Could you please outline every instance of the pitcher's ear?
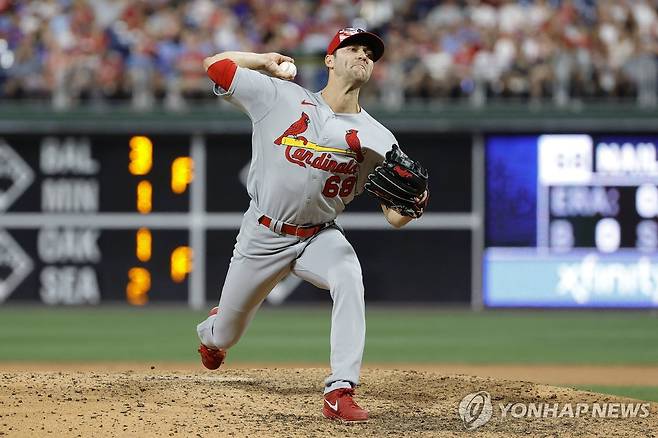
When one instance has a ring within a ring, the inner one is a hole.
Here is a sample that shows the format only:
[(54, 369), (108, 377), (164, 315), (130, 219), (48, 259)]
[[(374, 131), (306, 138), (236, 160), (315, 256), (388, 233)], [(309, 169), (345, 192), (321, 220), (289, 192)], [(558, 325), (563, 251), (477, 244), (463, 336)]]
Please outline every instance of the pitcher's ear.
[(329, 68), (333, 68), (334, 66), (335, 55), (326, 54), (324, 59), (325, 65), (325, 66)]

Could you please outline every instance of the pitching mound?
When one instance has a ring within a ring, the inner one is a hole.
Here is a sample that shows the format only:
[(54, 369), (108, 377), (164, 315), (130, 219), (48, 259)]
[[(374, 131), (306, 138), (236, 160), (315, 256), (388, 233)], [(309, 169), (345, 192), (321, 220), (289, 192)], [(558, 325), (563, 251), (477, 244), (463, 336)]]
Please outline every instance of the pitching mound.
[[(658, 429), (658, 406), (621, 398), (524, 382), (505, 381), (458, 375), (446, 376), (428, 372), (365, 369), (356, 400), (370, 411), (371, 419), (368, 423), (348, 425), (324, 420), (321, 414), (321, 382), (326, 373), (324, 369), (273, 369), (229, 369), (216, 372), (165, 372), (154, 370), (115, 372), (7, 372), (0, 374), (0, 436), (53, 436), (62, 437), (119, 436), (250, 437), (403, 436), (446, 437), (458, 434), (501, 437), (518, 436), (656, 436)], [(487, 421), (486, 399), (490, 401), (491, 418)], [(461, 401), (463, 415), (458, 414)]]

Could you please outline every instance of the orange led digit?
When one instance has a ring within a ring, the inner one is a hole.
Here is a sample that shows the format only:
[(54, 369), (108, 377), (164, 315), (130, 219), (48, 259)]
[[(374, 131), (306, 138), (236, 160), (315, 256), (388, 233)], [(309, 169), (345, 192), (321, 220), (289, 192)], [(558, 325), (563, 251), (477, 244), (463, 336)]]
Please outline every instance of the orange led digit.
[(145, 305), (148, 301), (148, 292), (151, 287), (151, 276), (149, 270), (142, 268), (131, 268), (128, 272), (129, 282), (126, 288), (126, 297), (128, 302), (133, 305), (140, 306)]
[(151, 259), (152, 251), (152, 236), (150, 230), (146, 228), (141, 228), (137, 231), (136, 238), (136, 255), (138, 259), (143, 262), (147, 262)]
[(144, 214), (152, 212), (152, 184), (148, 181), (141, 181), (137, 187), (137, 209), (140, 213)]
[(188, 273), (192, 272), (192, 258), (193, 256), (191, 247), (186, 246), (182, 246), (176, 248), (171, 255), (170, 266), (171, 276), (172, 280), (178, 283), (184, 281)]
[(171, 187), (173, 192), (177, 194), (182, 194), (193, 180), (194, 174), (193, 160), (189, 157), (178, 157), (172, 162), (171, 175)]
[(142, 136), (133, 136), (129, 142), (130, 151), (129, 156), (129, 170), (132, 175), (145, 175), (151, 170), (153, 159), (153, 146), (151, 141), (148, 137)]

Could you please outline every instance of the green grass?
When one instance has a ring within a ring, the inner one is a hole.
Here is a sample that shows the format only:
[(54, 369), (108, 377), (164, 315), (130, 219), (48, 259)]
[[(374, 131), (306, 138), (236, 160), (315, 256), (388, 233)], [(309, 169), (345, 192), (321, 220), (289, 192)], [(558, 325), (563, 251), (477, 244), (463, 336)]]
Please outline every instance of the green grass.
[(621, 386), (599, 385), (579, 385), (575, 386), (569, 386), (574, 388), (594, 392), (614, 395), (632, 398), (640, 400), (658, 402), (658, 387), (654, 386), (645, 387), (637, 386)]
[[(658, 364), (658, 318), (643, 312), (595, 312), (489, 311), (478, 314), (463, 310), (371, 308), (367, 312), (368, 329), (365, 360), (371, 362), (461, 363), (636, 364)], [(41, 308), (4, 306), (0, 310), (0, 361), (197, 361), (195, 325), (205, 317), (206, 313), (174, 308)], [(262, 309), (239, 344), (230, 351), (233, 362), (304, 362), (327, 363), (329, 351), (330, 306), (275, 309)]]

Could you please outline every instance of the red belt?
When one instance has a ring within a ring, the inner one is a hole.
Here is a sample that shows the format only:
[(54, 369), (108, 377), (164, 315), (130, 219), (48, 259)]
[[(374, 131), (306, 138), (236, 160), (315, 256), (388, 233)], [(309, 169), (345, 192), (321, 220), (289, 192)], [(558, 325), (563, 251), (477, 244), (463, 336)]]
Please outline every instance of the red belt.
[[(301, 238), (308, 238), (316, 234), (327, 226), (323, 224), (311, 226), (297, 226), (289, 224), (284, 223), (281, 227), (281, 232), (285, 234), (295, 236)], [(264, 226), (269, 228), (272, 222), (272, 219), (264, 215), (259, 218), (258, 222)]]

